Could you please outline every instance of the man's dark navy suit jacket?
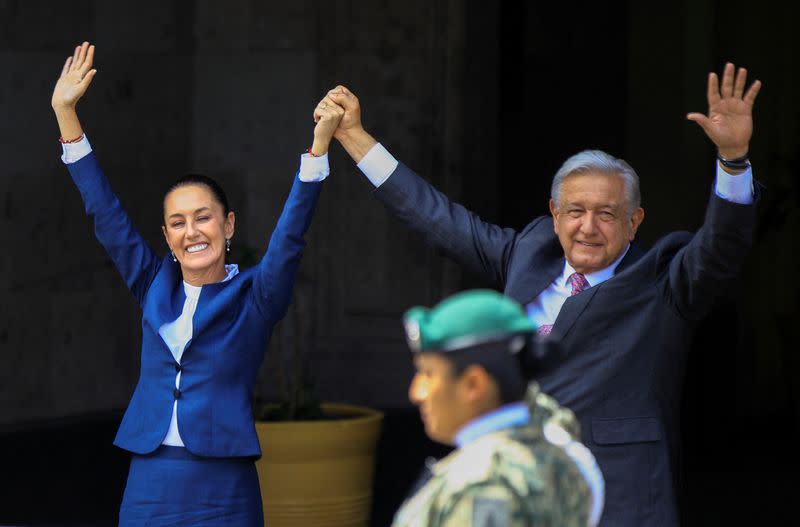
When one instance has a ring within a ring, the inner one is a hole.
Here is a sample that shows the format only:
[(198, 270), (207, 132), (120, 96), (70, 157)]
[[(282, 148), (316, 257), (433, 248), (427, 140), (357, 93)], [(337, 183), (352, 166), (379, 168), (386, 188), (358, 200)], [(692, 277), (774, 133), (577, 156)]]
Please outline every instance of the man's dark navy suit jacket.
[[(602, 526), (670, 526), (678, 524), (672, 456), (679, 440), (678, 412), (685, 360), (697, 321), (707, 314), (717, 294), (733, 281), (752, 242), (755, 220), (755, 206), (729, 202), (712, 193), (703, 225), (696, 234), (678, 232), (667, 235), (646, 252), (633, 245), (610, 279), (566, 300), (548, 338), (559, 340), (561, 353), (550, 362), (554, 366), (537, 377), (542, 389), (575, 412), (581, 423), (582, 439), (596, 457), (606, 482), (606, 500)], [(375, 194), (406, 225), (423, 234), (427, 241), (522, 304), (531, 303), (564, 269), (564, 253), (554, 232), (551, 217), (538, 217), (519, 232), (490, 224), (449, 199), (401, 163)]]

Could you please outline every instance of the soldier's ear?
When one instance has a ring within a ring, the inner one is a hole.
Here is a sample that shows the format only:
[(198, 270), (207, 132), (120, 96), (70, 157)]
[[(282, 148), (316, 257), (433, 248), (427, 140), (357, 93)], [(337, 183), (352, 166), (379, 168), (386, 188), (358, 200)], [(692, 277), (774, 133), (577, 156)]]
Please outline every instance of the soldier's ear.
[(484, 401), (491, 396), (492, 388), (492, 380), (485, 368), (479, 365), (474, 364), (469, 366), (463, 371), (459, 381), (461, 393), (467, 403), (479, 403)]

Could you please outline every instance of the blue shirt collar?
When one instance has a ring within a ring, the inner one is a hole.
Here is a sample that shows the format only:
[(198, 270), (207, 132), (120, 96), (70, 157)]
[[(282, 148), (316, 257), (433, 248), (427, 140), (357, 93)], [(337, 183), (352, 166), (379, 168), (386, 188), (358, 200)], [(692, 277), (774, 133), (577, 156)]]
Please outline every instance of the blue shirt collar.
[(229, 280), (236, 276), (239, 272), (238, 264), (225, 264), (226, 278), (222, 281), (224, 282)]
[(508, 427), (527, 424), (530, 418), (528, 406), (523, 402), (514, 402), (500, 407), (469, 422), (459, 430), (455, 437), (455, 443), (460, 448), (486, 434)]
[[(195, 299), (199, 298), (200, 293), (202, 289), (202, 286), (194, 286), (190, 284), (183, 280), (184, 290), (187, 297), (195, 298)], [(234, 277), (239, 273), (238, 264), (225, 264), (226, 278), (221, 282), (226, 282), (230, 280)]]

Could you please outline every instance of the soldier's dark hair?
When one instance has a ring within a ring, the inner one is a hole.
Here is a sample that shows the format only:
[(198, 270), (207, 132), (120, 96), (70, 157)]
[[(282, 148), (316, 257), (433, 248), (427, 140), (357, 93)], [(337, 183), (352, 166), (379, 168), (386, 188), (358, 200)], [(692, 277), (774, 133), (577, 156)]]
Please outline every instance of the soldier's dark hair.
[(510, 353), (509, 348), (509, 341), (487, 343), (474, 346), (461, 350), (440, 354), (451, 363), (451, 372), (454, 377), (460, 377), (469, 366), (474, 365), (481, 366), (497, 384), (502, 405), (522, 400), (525, 394), (528, 383), (528, 377), (521, 361), (526, 355), (531, 342), (526, 343), (524, 348), (517, 353)]
[(224, 216), (227, 216), (230, 210), (226, 194), (219, 183), (209, 176), (202, 174), (191, 173), (182, 176), (172, 183), (164, 194), (164, 198), (162, 201), (162, 210), (163, 204), (170, 193), (175, 190), (182, 187), (196, 185), (205, 187), (212, 195), (215, 201), (222, 206)]

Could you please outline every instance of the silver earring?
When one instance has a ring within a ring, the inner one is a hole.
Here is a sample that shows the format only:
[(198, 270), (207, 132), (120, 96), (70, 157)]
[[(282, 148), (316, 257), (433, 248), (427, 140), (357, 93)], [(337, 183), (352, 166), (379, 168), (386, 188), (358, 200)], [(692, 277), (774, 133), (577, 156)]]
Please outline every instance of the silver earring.
[(231, 241), (230, 239), (226, 239), (226, 252), (229, 253), (230, 253), (231, 245)]
[(177, 258), (176, 258), (174, 253), (171, 249), (170, 253), (172, 257), (173, 262), (177, 262)]

